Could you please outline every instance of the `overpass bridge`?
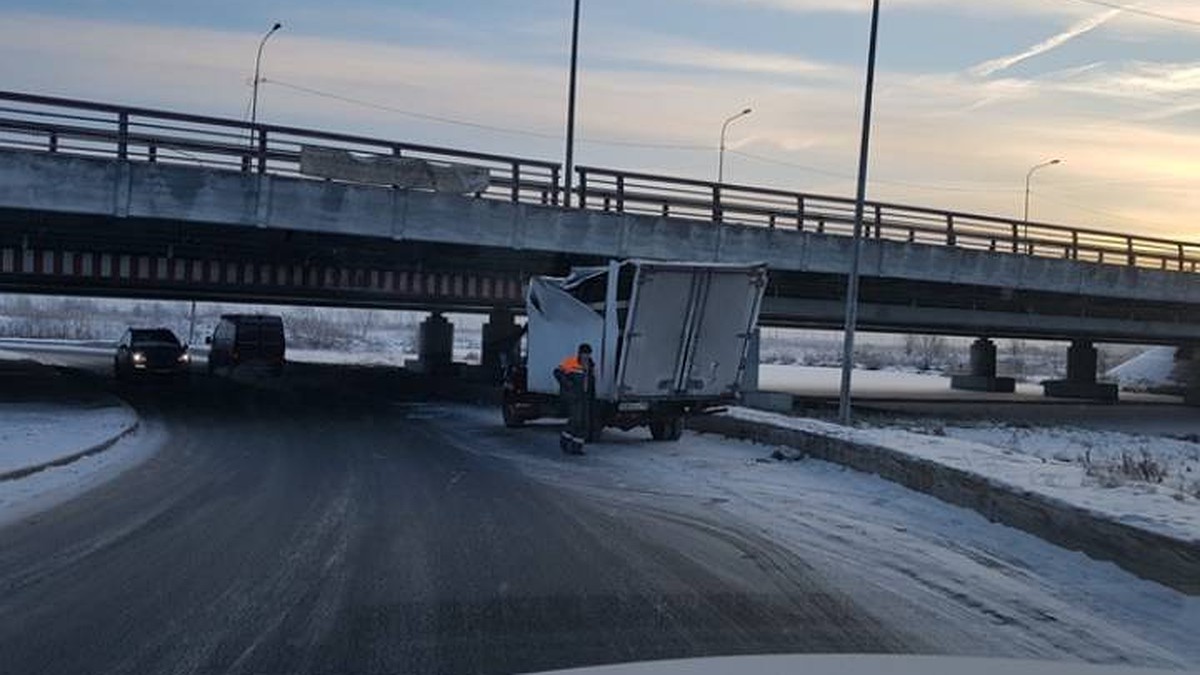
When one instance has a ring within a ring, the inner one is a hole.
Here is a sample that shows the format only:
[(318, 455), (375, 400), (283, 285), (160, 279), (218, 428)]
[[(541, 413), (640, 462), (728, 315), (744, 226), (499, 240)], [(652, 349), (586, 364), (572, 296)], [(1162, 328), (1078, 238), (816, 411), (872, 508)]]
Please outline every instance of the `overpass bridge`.
[[(495, 335), (509, 331), (525, 278), (616, 257), (767, 262), (773, 271), (761, 322), (769, 326), (841, 328), (843, 284), (851, 256), (854, 201), (844, 198), (585, 166), (577, 167), (572, 209), (563, 206), (561, 166), (553, 162), (419, 145), (345, 134), (10, 92), (0, 92), (0, 288), (16, 291), (492, 312)], [(889, 203), (868, 202), (863, 247), (860, 322), (864, 330), (979, 336), (966, 386), (1005, 386), (995, 375), (993, 336), (1072, 340), (1068, 385), (1057, 393), (1108, 396), (1095, 388), (1094, 340), (1183, 345), (1200, 344), (1200, 244)], [(309, 147), (346, 151), (356, 157), (416, 158), (433, 167), (464, 164), (487, 169), (486, 180), (469, 195), (319, 178), (301, 172), (301, 154)]]

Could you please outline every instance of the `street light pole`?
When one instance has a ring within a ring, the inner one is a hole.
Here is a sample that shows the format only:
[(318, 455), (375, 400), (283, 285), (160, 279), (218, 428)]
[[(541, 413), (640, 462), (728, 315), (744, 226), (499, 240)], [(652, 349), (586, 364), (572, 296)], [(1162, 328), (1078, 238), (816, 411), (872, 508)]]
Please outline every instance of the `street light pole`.
[(723, 164), (726, 145), (726, 132), (729, 125), (736, 120), (751, 114), (752, 109), (748, 107), (740, 112), (727, 118), (723, 123), (720, 136), (719, 149), (718, 175), (717, 180), (718, 184), (723, 183)]
[(851, 261), (847, 282), (841, 380), (839, 400), (839, 422), (845, 426), (851, 423), (851, 399), (850, 394), (854, 355), (854, 342), (857, 318), (859, 287), (859, 272), (869, 153), (869, 148), (880, 0), (873, 0), (865, 90), (853, 237)]
[[(1029, 211), (1031, 188), (1031, 180), (1034, 173), (1040, 169), (1050, 166), (1060, 164), (1061, 160), (1057, 158), (1032, 166), (1027, 173), (1025, 181), (1024, 208), (1023, 220), (1024, 224), (1024, 238), (1028, 241)], [(1032, 253), (1032, 244), (1027, 244), (1030, 253)]]
[(576, 104), (578, 48), (580, 13), (580, 0), (574, 0), (570, 63), (565, 163), (564, 168), (564, 206), (569, 208), (571, 204)]
[(283, 26), (277, 21), (263, 37), (258, 47), (255, 63), (254, 79), (252, 89), (251, 122), (253, 125), (256, 121), (257, 115), (258, 92), (260, 80), (260, 69), (263, 50), (268, 39)]

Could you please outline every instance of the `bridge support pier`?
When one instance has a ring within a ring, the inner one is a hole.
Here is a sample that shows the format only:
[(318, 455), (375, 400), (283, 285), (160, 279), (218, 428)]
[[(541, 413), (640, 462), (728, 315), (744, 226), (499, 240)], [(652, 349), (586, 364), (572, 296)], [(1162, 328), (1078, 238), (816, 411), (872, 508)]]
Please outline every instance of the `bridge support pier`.
[(428, 374), (443, 373), (451, 369), (453, 358), (453, 344), (454, 326), (439, 312), (434, 312), (419, 325), (417, 350), (418, 354), (418, 366), (421, 371)]
[(1074, 398), (1116, 403), (1118, 399), (1118, 386), (1113, 383), (1102, 383), (1096, 381), (1098, 356), (1097, 351), (1090, 340), (1073, 340), (1068, 350), (1067, 369), (1067, 378), (1063, 380), (1048, 381), (1044, 383), (1044, 395), (1052, 397)]
[(953, 375), (951, 379), (951, 388), (961, 390), (1010, 393), (1015, 391), (1015, 379), (1010, 377), (997, 377), (997, 349), (995, 343), (987, 338), (979, 338), (971, 345), (970, 350), (969, 372)]
[(1185, 404), (1191, 406), (1200, 406), (1200, 344), (1183, 344), (1176, 348), (1174, 356), (1174, 366), (1171, 373), (1170, 379), (1181, 385)]
[(522, 328), (516, 324), (513, 311), (506, 308), (495, 308), (490, 312), (488, 322), (482, 326), (482, 340), (481, 363), (484, 376), (488, 381), (500, 382), (502, 378), (505, 355), (512, 355), (516, 353)]

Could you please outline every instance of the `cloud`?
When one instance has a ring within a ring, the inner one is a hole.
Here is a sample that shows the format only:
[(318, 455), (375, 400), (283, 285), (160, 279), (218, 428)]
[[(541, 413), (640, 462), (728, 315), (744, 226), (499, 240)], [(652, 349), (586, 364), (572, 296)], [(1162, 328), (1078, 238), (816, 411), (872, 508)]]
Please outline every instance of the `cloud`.
[(1122, 13), (1122, 9), (1113, 9), (1075, 23), (1065, 30), (1018, 53), (989, 60), (972, 67), (969, 72), (980, 77), (989, 77), (1027, 60), (1048, 52), (1098, 28)]
[[(881, 8), (884, 12), (929, 9), (947, 10), (960, 14), (989, 15), (1028, 15), (1080, 17), (1086, 15), (1090, 10), (1080, 3), (1064, 2), (1048, 2), (1044, 0), (1008, 0), (1004, 2), (987, 2), (956, 0), (883, 0)], [(867, 14), (871, 9), (871, 0), (706, 0), (709, 4), (739, 7), (759, 7), (805, 14), (812, 13), (844, 13)]]
[(614, 51), (612, 56), (623, 56), (636, 62), (651, 65), (680, 66), (702, 70), (774, 76), (813, 78), (838, 78), (848, 76), (852, 71), (839, 65), (801, 58), (792, 55), (722, 49), (704, 45), (677, 41), (667, 42), (660, 38), (656, 40), (643, 40), (638, 43)]

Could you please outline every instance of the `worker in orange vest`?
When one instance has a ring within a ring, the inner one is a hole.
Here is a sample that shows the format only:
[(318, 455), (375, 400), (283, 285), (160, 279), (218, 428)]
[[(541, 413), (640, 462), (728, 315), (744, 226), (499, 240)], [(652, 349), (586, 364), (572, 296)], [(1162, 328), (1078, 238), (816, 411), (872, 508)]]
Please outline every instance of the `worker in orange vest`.
[(560, 437), (560, 447), (565, 454), (584, 455), (583, 447), (588, 436), (591, 398), (594, 392), (594, 363), (591, 357), (592, 349), (588, 343), (581, 343), (575, 355), (565, 357), (553, 373), (559, 383), (564, 406), (568, 413), (568, 422)]

